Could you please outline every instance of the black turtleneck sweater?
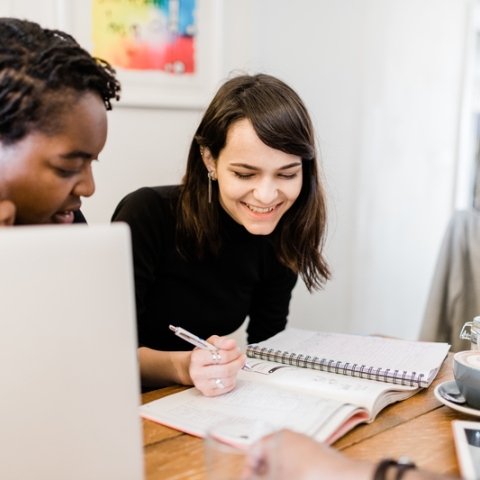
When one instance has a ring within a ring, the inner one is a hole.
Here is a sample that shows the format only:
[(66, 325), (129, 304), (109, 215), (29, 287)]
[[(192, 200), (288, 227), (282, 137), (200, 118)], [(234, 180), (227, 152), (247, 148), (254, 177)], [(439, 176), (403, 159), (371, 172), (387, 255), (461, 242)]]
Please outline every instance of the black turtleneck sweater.
[(176, 208), (180, 188), (173, 186), (164, 187), (142, 188), (130, 194), (122, 200), (114, 212), (112, 221), (125, 221), (131, 227), (134, 265), (139, 345), (166, 351), (191, 350), (192, 346), (174, 335), (167, 327), (171, 324), (184, 328), (205, 339), (214, 334), (227, 335), (236, 330), (249, 315), (250, 319), (247, 330), (249, 343), (261, 341), (283, 330), (286, 325), (291, 293), (298, 277), (277, 260), (268, 236), (252, 235), (243, 226), (238, 224), (221, 208), (221, 231), (225, 232), (222, 249), (218, 256), (211, 256), (201, 261), (185, 261), (180, 258), (175, 247)]

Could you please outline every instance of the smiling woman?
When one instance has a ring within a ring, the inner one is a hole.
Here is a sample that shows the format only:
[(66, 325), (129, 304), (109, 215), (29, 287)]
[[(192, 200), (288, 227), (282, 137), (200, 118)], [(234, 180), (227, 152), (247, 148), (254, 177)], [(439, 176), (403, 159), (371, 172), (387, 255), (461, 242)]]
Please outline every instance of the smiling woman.
[(111, 108), (110, 100), (118, 97), (120, 87), (110, 66), (101, 60), (95, 59), (78, 45), (74, 39), (63, 32), (44, 29), (35, 23), (9, 18), (0, 18), (0, 203), (0, 224), (38, 224), (85, 222), (80, 210), (82, 197), (93, 195), (95, 188), (91, 167), (92, 161), (96, 160), (106, 141), (107, 129), (106, 110)]
[[(140, 367), (144, 387), (156, 387), (172, 383), (194, 385), (207, 396), (217, 395), (233, 390), (237, 373), (244, 366), (245, 358), (232, 339), (217, 337), (233, 333), (249, 316), (248, 341), (255, 342), (263, 340), (285, 329), (292, 290), (300, 274), (310, 291), (319, 287), (329, 278), (329, 270), (322, 253), (326, 222), (325, 195), (318, 171), (314, 131), (306, 108), (296, 93), (282, 81), (268, 75), (233, 77), (221, 87), (203, 117), (190, 147), (186, 171), (182, 186), (143, 188), (127, 196), (116, 209), (112, 219), (127, 222), (131, 228), (133, 241)], [(168, 327), (171, 322), (206, 338), (217, 347), (219, 353), (198, 349), (188, 351), (189, 345), (172, 335)]]

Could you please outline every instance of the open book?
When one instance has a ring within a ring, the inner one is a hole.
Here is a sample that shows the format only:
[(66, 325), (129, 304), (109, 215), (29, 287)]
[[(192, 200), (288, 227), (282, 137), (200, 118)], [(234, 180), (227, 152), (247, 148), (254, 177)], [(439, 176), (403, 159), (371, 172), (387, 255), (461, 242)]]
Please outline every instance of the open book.
[[(301, 366), (289, 365), (262, 359), (248, 359), (252, 371), (243, 370), (239, 372), (235, 390), (226, 394), (211, 398), (204, 397), (197, 389), (192, 388), (140, 406), (140, 416), (203, 438), (211, 425), (224, 421), (237, 421), (253, 419), (261, 419), (279, 429), (286, 428), (309, 435), (317, 440), (332, 443), (360, 422), (372, 422), (380, 410), (389, 404), (410, 397), (420, 389), (419, 385), (403, 384), (399, 381), (395, 384), (349, 375), (345, 375), (303, 367), (303, 361)], [(450, 347), (444, 343), (442, 348), (435, 348), (429, 353), (432, 344), (419, 342), (432, 365), (433, 374), (428, 376), (431, 383)], [(266, 348), (271, 349), (277, 350), (276, 338), (284, 334), (294, 340), (295, 335), (302, 336), (305, 331), (290, 329), (259, 345), (273, 341), (275, 346)], [(364, 340), (365, 348), (371, 349), (371, 337), (347, 335), (358, 348), (357, 339)], [(394, 340), (404, 347), (400, 352), (409, 351), (411, 342)], [(350, 354), (350, 347), (346, 341), (346, 351), (338, 354)], [(390, 339), (378, 339), (390, 345)], [(310, 337), (317, 332), (306, 332)], [(383, 351), (379, 343), (376, 348)], [(375, 353), (369, 350), (370, 356)]]

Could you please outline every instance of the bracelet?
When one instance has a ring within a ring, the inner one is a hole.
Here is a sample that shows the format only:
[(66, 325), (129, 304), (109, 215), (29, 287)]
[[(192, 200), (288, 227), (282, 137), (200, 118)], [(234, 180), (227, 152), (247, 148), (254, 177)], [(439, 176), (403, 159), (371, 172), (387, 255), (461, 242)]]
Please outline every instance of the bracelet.
[(409, 469), (416, 468), (415, 464), (408, 459), (408, 457), (402, 457), (397, 461), (390, 459), (383, 459), (379, 464), (375, 471), (374, 475), (373, 480), (386, 480), (386, 474), (390, 467), (395, 467), (396, 473), (395, 480), (400, 480), (405, 472)]

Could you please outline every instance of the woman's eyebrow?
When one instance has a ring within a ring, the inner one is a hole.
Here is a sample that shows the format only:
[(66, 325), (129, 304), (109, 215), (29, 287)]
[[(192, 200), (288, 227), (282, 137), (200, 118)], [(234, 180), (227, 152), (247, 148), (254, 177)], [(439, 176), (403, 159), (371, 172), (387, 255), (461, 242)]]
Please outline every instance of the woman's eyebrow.
[(283, 170), (291, 168), (302, 165), (301, 161), (299, 161), (281, 167), (280, 170)]
[[(230, 166), (241, 167), (246, 169), (253, 170), (257, 171), (260, 170), (259, 168), (248, 164), (240, 163), (231, 163)], [(300, 166), (303, 164), (299, 161), (300, 162), (296, 162), (280, 167), (279, 170), (284, 170), (295, 167)]]

